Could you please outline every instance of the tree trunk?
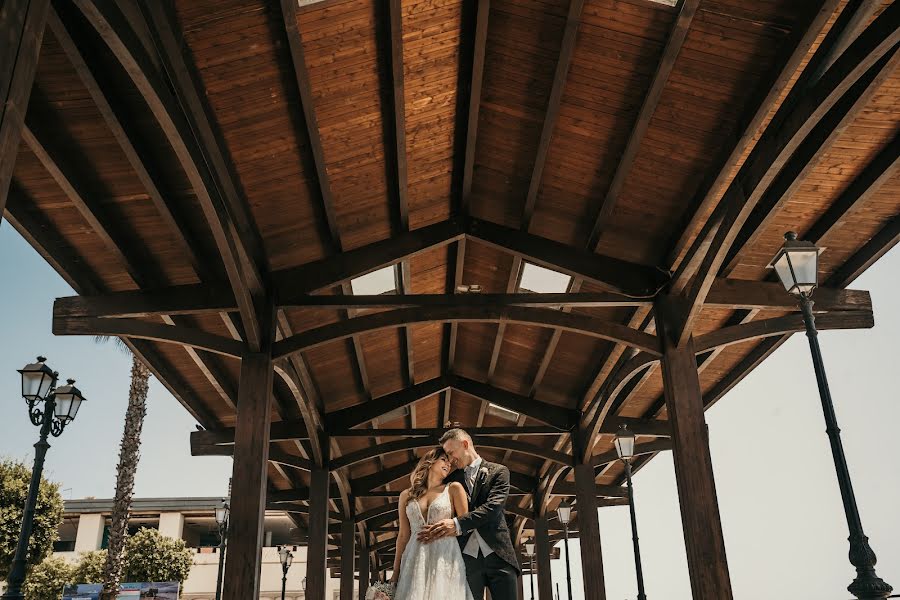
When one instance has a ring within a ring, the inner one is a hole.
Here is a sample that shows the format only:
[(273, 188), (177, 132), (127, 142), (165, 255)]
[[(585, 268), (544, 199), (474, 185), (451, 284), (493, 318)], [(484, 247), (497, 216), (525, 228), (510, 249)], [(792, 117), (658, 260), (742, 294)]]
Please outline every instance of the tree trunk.
[(134, 356), (131, 374), (131, 383), (118, 464), (116, 489), (111, 518), (107, 560), (104, 571), (104, 582), (101, 596), (102, 600), (114, 600), (117, 596), (124, 563), (124, 552), (128, 531), (128, 524), (135, 477), (139, 456), (141, 431), (146, 411), (146, 403), (150, 371)]

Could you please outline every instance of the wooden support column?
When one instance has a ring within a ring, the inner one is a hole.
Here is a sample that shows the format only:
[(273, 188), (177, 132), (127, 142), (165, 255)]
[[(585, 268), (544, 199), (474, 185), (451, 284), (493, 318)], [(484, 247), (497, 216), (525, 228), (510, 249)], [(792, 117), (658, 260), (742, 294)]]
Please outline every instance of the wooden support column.
[(367, 600), (365, 598), (370, 579), (370, 568), (369, 553), (367, 548), (361, 547), (359, 553), (358, 565), (359, 577), (359, 581), (358, 600)]
[(328, 520), (329, 508), (328, 504), (330, 476), (328, 469), (316, 467), (310, 472), (309, 531), (307, 555), (307, 580), (306, 597), (310, 600), (325, 600), (326, 586)]
[(524, 585), (524, 578), (525, 577), (521, 576), (517, 578), (517, 600), (525, 600)]
[(348, 519), (343, 521), (341, 528), (341, 565), (340, 588), (340, 600), (353, 600), (355, 561), (355, 524), (353, 520)]
[(698, 375), (693, 338), (677, 348), (666, 334), (662, 369), (668, 418), (671, 427), (675, 470), (690, 579), (694, 599), (705, 599), (729, 600), (733, 597), (718, 506), (704, 413), (703, 399)]
[(537, 561), (536, 565), (538, 580), (538, 595), (540, 600), (554, 600), (553, 592), (551, 568), (551, 551), (552, 549), (549, 537), (549, 525), (547, 516), (543, 515), (534, 519), (535, 527), (535, 537)]
[(597, 512), (597, 488), (594, 467), (590, 464), (579, 464), (574, 467), (576, 500), (583, 577), (584, 595), (584, 600), (602, 600), (606, 599), (598, 517)]
[(22, 128), (34, 79), (50, 4), (49, 0), (4, 0), (0, 9), (0, 221), (5, 208), (10, 183), (19, 147)]
[(273, 386), (273, 367), (270, 353), (247, 353), (242, 358), (236, 422), (229, 533), (228, 557), (223, 583), (223, 596), (225, 600), (243, 600), (259, 597), (262, 541), (266, 495), (269, 436)]

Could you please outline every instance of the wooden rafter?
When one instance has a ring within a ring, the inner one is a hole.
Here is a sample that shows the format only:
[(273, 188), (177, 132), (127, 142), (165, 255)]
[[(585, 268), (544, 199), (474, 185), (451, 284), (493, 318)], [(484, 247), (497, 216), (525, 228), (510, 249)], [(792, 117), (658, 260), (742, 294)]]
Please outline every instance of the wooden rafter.
[(490, 8), (490, 0), (477, 0), (477, 13), (475, 19), (475, 29), (472, 54), (471, 77), (468, 96), (468, 107), (465, 119), (466, 125), (460, 207), (463, 214), (468, 213), (472, 184), (481, 94)]
[(543, 173), (557, 121), (559, 117), (563, 94), (569, 69), (574, 53), (584, 0), (570, 0), (566, 21), (546, 111), (528, 189), (525, 200), (520, 229), (527, 232), (530, 226), (541, 183)]
[[(699, 313), (710, 287), (735, 239), (765, 191), (801, 144), (827, 114), (830, 120), (839, 117), (832, 110), (852, 87), (872, 69), (877, 72), (870, 76), (869, 84), (879, 78), (883, 67), (891, 71), (895, 60), (894, 47), (900, 37), (899, 17), (900, 5), (891, 5), (873, 22), (810, 90), (799, 101), (777, 130), (767, 129), (726, 191), (717, 213), (712, 220), (715, 232), (700, 264), (698, 273), (685, 293), (683, 321), (674, 334), (680, 343), (691, 334), (693, 323)], [(849, 102), (841, 108), (845, 111), (852, 111), (856, 103)]]
[(236, 234), (236, 226), (218, 193), (221, 184), (206, 167), (206, 159), (180, 106), (153, 66), (148, 54), (134, 35), (120, 11), (112, 4), (78, 0), (76, 4), (112, 51), (139, 90), (176, 154), (197, 196), (211, 231), (239, 306), (244, 327), (252, 347), (259, 347), (259, 326), (255, 312), (254, 302), (247, 276), (248, 261), (241, 261), (241, 255), (251, 257), (250, 251), (238, 249), (241, 243)]
[(654, 75), (624, 149), (615, 170), (611, 183), (599, 207), (590, 232), (587, 245), (590, 250), (595, 250), (599, 242), (600, 236), (608, 223), (619, 196), (624, 188), (625, 182), (637, 157), (640, 146), (661, 97), (699, 5), (699, 0), (679, 0), (678, 14), (672, 27)]
[(274, 348), (275, 357), (286, 356), (331, 342), (352, 337), (361, 333), (396, 327), (406, 324), (432, 321), (489, 322), (504, 320), (515, 323), (532, 324), (541, 324), (625, 344), (653, 354), (660, 354), (657, 338), (652, 335), (632, 329), (619, 323), (609, 322), (586, 315), (537, 308), (519, 307), (509, 307), (501, 308), (487, 306), (483, 307), (461, 308), (398, 309), (391, 311), (365, 315), (312, 329), (275, 343)]

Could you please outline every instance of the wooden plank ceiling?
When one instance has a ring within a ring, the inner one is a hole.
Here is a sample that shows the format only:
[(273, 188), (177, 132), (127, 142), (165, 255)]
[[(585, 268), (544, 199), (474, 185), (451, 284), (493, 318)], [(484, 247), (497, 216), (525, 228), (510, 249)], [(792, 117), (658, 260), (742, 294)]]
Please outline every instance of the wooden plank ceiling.
[[(290, 0), (181, 0), (153, 10), (129, 0), (113, 5), (82, 0), (53, 4), (5, 216), (82, 295), (190, 284), (224, 285), (233, 275), (200, 188), (225, 196), (249, 249), (232, 260), (255, 263), (281, 283), (325, 295), (353, 293), (346, 276), (316, 277), (299, 267), (362, 248), (361, 254), (378, 257), (377, 243), (396, 238), (423, 244), (395, 264), (395, 293), (448, 294), (461, 284), (481, 286), (482, 293), (518, 292), (524, 264), (544, 260), (511, 250), (519, 234), (559, 242), (552, 247), (601, 255), (667, 274), (690, 268), (686, 256), (767, 127), (776, 127), (847, 46), (891, 2), (684, 0), (676, 5), (648, 0), (327, 0), (300, 7)], [(299, 422), (298, 394), (311, 400), (328, 423), (350, 407), (397, 400), (397, 391), (432, 381), (433, 389), (411, 405), (362, 423), (362, 428), (440, 428), (449, 420), (470, 427), (547, 427), (543, 419), (490, 409), (487, 400), (498, 398), (568, 411), (590, 411), (633, 355), (614, 341), (526, 322), (447, 322), (437, 319), (343, 337), (294, 355), (295, 380), (276, 377), (275, 411), (281, 421)], [(739, 232), (717, 275), (759, 282), (788, 228), (828, 248), (822, 257), (823, 282), (843, 288), (898, 239), (900, 175), (895, 174), (900, 96), (892, 49), (824, 120), (822, 139), (785, 182), (775, 182)], [(234, 426), (239, 360), (176, 344), (134, 339), (131, 343), (184, 405), (207, 428)], [(390, 552), (390, 515), (378, 510), (405, 485), (405, 479), (380, 480), (378, 474), (405, 466), (426, 448), (406, 447), (342, 467), (345, 483), (378, 482), (377, 494), (358, 494), (351, 510), (336, 499), (334, 509), (369, 515), (368, 543)], [(735, 344), (699, 356), (706, 404), (714, 403), (785, 338), (781, 336)], [(661, 375), (653, 363), (608, 400), (612, 416), (664, 420)], [(520, 475), (521, 487), (565, 481), (566, 468), (510, 445), (481, 451)], [(291, 306), (278, 315), (280, 338), (380, 310)], [(250, 339), (238, 310), (143, 319), (190, 327), (231, 339)], [(311, 456), (307, 441), (278, 441), (282, 461), (270, 465), (271, 490), (303, 489), (309, 474), (289, 466)], [(739, 310), (711, 303), (699, 309), (694, 338), (731, 324), (784, 315), (776, 310)], [(649, 306), (564, 307), (563, 311), (654, 331)], [(509, 505), (518, 536), (529, 529), (533, 489), (522, 489)], [(332, 459), (366, 450), (371, 437), (334, 437)], [(519, 437), (545, 450), (570, 451), (568, 433)], [(598, 484), (621, 484), (621, 469), (598, 459)], [(584, 273), (569, 280), (568, 292), (607, 292)], [(433, 228), (449, 227), (469, 216), (456, 235), (436, 234), (438, 243), (420, 241)], [(591, 453), (605, 457), (612, 447), (607, 425)], [(381, 445), (405, 438), (396, 432), (376, 439)]]

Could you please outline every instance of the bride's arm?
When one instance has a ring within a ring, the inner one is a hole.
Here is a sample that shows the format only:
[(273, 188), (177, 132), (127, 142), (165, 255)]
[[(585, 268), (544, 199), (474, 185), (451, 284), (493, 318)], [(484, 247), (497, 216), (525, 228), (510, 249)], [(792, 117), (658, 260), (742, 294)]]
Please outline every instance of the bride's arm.
[(465, 489), (459, 482), (453, 482), (449, 484), (449, 493), (453, 510), (454, 516), (457, 517), (467, 514), (469, 511), (468, 501)]
[(399, 532), (395, 552), (395, 558), (391, 582), (396, 584), (400, 574), (401, 559), (406, 546), (410, 538), (410, 526), (406, 510), (406, 505), (408, 502), (408, 490), (405, 490), (401, 493), (398, 505), (399, 523)]

